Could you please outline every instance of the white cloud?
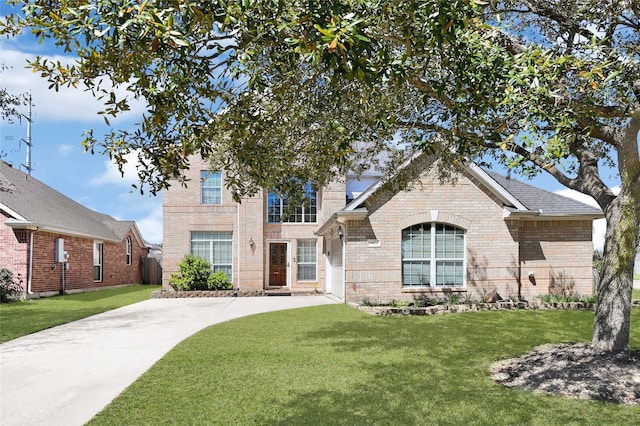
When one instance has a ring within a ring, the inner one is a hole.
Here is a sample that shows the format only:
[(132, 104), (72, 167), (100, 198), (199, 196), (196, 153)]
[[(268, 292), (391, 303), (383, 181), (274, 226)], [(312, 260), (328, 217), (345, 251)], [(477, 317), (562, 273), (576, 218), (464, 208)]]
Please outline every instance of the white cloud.
[(112, 184), (126, 186), (132, 189), (131, 186), (139, 182), (137, 171), (138, 159), (137, 153), (133, 152), (125, 156), (127, 162), (123, 166), (123, 175), (119, 170), (116, 164), (108, 158), (104, 163), (104, 170), (97, 176), (90, 180), (90, 184), (94, 186), (100, 186)]
[[(606, 227), (606, 219), (598, 219), (593, 221), (593, 236), (594, 250), (603, 251), (604, 246)], [(599, 207), (596, 201), (592, 197), (577, 191), (570, 189), (564, 189), (555, 192), (556, 194), (570, 198), (595, 207)], [(617, 195), (620, 191), (620, 187), (612, 187), (611, 190)]]
[(150, 243), (162, 243), (163, 239), (163, 219), (161, 201), (158, 207), (150, 211), (147, 216), (137, 219), (136, 223), (144, 239)]
[[(33, 59), (36, 55), (13, 49), (3, 46), (1, 63), (9, 68), (1, 72), (2, 86), (13, 94), (30, 93), (32, 97), (34, 121), (50, 121), (63, 122), (68, 121), (93, 122), (103, 125), (104, 121), (97, 113), (104, 108), (102, 103), (82, 87), (74, 88), (60, 87), (58, 92), (53, 89), (49, 89), (49, 83), (30, 69), (25, 68), (27, 59)], [(131, 101), (131, 111), (125, 113), (117, 119), (110, 120), (114, 123), (140, 116), (144, 107), (142, 102)], [(74, 62), (74, 57), (58, 55), (40, 55), (52, 61), (60, 61), (64, 64)], [(119, 96), (124, 96), (127, 91), (118, 89)]]
[(73, 145), (69, 144), (63, 144), (59, 145), (57, 150), (60, 155), (65, 156), (71, 154), (75, 149), (76, 151), (77, 147)]

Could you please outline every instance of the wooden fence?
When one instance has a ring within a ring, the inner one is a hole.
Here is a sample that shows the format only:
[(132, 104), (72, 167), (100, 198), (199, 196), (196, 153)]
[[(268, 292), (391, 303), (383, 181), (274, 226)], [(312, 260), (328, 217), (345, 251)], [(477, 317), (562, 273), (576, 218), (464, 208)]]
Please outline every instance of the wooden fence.
[(143, 284), (162, 284), (162, 267), (156, 258), (146, 257), (142, 259), (142, 274)]

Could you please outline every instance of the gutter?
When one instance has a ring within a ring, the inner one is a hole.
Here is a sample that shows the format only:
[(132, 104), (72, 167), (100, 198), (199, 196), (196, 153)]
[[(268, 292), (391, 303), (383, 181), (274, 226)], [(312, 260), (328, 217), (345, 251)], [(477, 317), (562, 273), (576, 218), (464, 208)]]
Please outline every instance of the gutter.
[(41, 230), (63, 235), (74, 237), (78, 237), (90, 239), (94, 239), (117, 243), (123, 241), (114, 234), (107, 236), (94, 234), (83, 232), (77, 232), (63, 228), (38, 224), (24, 220), (7, 219), (4, 223), (8, 226), (15, 229), (33, 229), (34, 226)]
[(522, 219), (535, 218), (539, 220), (595, 220), (604, 218), (603, 213), (546, 213), (542, 210), (537, 211), (533, 210), (514, 210), (510, 208), (503, 208), (503, 219)]

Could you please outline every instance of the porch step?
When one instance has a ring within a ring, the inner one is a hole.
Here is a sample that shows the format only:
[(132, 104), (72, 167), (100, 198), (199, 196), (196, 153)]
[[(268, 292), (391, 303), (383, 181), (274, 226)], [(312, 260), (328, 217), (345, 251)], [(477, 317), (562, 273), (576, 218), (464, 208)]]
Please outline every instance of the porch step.
[(292, 294), (293, 293), (289, 290), (281, 290), (277, 289), (279, 290), (266, 290), (266, 295), (269, 296), (291, 296)]

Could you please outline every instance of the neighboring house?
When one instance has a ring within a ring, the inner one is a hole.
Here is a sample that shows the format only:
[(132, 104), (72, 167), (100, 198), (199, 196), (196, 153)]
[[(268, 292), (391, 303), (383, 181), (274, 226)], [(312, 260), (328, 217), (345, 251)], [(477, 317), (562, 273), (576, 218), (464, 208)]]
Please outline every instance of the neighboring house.
[(349, 176), (345, 182), (332, 184), (315, 192), (307, 185), (309, 205), (296, 207), (289, 216), (284, 217), (286, 201), (267, 191), (235, 202), (224, 184), (224, 173), (207, 171), (208, 165), (200, 159), (193, 159), (187, 178), (195, 183), (187, 188), (174, 186), (164, 193), (163, 209), (164, 221), (164, 288), (170, 290), (168, 280), (185, 254), (192, 253), (212, 262), (214, 270), (226, 270), (236, 288), (243, 290), (276, 289), (293, 293), (316, 291), (330, 293), (343, 300), (381, 300), (447, 297), (453, 293), (461, 297), (480, 298), (496, 290), (502, 297), (532, 297), (539, 294), (557, 293), (592, 294), (592, 220), (604, 217), (600, 210), (480, 168), (472, 163), (459, 174), (455, 183), (442, 183), (423, 160), (414, 164), (416, 171), (411, 190), (393, 190), (393, 180), (369, 174), (359, 179)]
[(634, 274), (636, 275), (640, 275), (640, 247), (639, 247), (636, 255), (634, 267)]
[(107, 215), (90, 210), (5, 162), (0, 161), (0, 267), (10, 269), (16, 276), (20, 275), (27, 297), (34, 297), (128, 284), (141, 283), (141, 258), (146, 257), (148, 250), (134, 221), (119, 221)]

